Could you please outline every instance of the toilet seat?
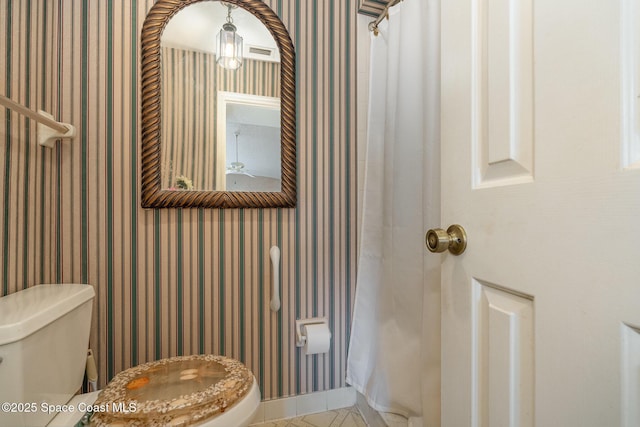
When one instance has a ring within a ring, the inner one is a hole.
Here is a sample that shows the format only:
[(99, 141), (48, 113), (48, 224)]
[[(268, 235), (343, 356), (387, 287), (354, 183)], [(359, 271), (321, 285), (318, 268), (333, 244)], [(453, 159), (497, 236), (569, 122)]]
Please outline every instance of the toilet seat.
[(189, 426), (201, 424), (210, 419), (225, 417), (224, 412), (249, 395), (256, 402), (252, 413), (259, 401), (259, 395), (252, 373), (239, 361), (219, 355), (196, 355), (192, 356), (182, 356), (151, 362), (133, 367), (119, 373), (114, 378), (100, 394), (93, 406), (95, 410), (90, 424), (98, 427), (111, 425), (126, 426)]

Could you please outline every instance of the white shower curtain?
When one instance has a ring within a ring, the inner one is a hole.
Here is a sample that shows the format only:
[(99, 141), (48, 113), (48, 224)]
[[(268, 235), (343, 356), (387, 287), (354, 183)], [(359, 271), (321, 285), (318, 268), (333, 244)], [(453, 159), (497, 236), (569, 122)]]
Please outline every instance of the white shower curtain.
[(380, 411), (398, 413), (408, 417), (411, 425), (422, 425), (422, 380), (424, 368), (422, 339), (424, 283), (424, 212), (440, 210), (428, 200), (431, 184), (425, 184), (435, 171), (429, 169), (429, 156), (440, 155), (437, 149), (430, 146), (429, 136), (434, 134), (427, 126), (436, 123), (426, 114), (433, 110), (433, 95), (428, 93), (429, 58), (427, 32), (428, 2), (421, 0), (405, 0), (390, 9), (390, 17), (379, 25), (379, 36), (371, 35), (371, 53), (368, 131), (361, 237), (354, 315), (348, 357), (347, 382), (365, 395), (370, 405)]

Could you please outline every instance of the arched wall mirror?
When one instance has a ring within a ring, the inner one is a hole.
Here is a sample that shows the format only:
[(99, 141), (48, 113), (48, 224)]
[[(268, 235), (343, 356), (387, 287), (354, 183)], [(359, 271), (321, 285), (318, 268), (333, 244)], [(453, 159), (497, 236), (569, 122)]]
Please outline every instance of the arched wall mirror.
[(277, 15), (261, 0), (158, 0), (148, 13), (142, 31), (142, 106), (141, 203), (144, 208), (196, 207), (227, 208), (293, 207), (296, 203), (295, 84), (295, 54), (289, 34)]

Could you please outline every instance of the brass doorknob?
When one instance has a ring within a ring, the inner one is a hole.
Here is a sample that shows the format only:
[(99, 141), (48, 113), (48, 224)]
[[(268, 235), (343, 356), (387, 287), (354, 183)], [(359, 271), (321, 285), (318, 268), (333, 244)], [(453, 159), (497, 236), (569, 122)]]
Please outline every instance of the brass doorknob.
[(453, 255), (460, 255), (466, 250), (467, 241), (466, 232), (462, 226), (455, 224), (449, 227), (446, 231), (438, 228), (428, 230), (425, 237), (426, 245), (430, 252), (438, 253), (443, 252), (448, 249)]

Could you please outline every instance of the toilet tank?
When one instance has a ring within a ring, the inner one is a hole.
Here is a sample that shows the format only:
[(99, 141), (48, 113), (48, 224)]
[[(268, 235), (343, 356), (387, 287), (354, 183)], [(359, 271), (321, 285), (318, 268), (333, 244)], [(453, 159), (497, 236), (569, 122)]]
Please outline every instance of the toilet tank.
[(0, 426), (44, 426), (57, 414), (48, 412), (49, 405), (64, 405), (80, 389), (84, 376), (91, 321), (92, 302), (95, 294), (92, 286), (80, 284), (55, 284), (35, 286), (0, 298), (0, 403), (9, 403), (8, 412), (5, 404), (0, 412)]

